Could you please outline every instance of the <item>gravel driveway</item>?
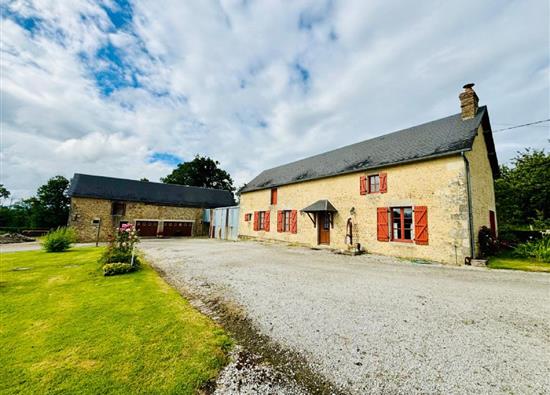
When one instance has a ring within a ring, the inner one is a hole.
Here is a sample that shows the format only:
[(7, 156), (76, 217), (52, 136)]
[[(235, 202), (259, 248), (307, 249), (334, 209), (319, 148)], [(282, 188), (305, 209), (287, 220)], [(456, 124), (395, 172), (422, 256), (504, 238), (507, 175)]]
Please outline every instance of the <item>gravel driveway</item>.
[(242, 307), (261, 332), (280, 344), (303, 355), (312, 367), (347, 393), (360, 394), (369, 392), (406, 393), (550, 393), (550, 275), (544, 274), (415, 264), (393, 258), (370, 255), (352, 257), (304, 248), (249, 242), (227, 242), (203, 239), (145, 240), (140, 247), (170, 279), (203, 293), (215, 293)]

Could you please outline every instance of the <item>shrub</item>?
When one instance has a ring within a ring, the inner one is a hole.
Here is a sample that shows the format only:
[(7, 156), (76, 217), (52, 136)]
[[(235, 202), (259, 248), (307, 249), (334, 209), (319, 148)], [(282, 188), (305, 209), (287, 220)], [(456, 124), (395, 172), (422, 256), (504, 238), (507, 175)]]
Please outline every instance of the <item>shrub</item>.
[[(109, 263), (113, 263), (117, 262), (124, 263), (131, 263), (132, 251), (119, 250), (117, 247), (109, 246), (102, 254), (99, 261), (104, 264)], [(140, 261), (136, 254), (134, 257), (134, 263), (139, 265)]]
[(478, 238), (480, 250), (480, 257), (485, 258), (494, 255), (498, 252), (499, 246), (498, 240), (494, 237), (491, 230), (485, 226), (484, 226), (479, 229)]
[(546, 236), (539, 240), (531, 241), (519, 245), (515, 248), (513, 252), (514, 256), (526, 258), (533, 258), (539, 261), (550, 263), (550, 236)]
[(139, 239), (135, 230), (132, 224), (124, 224), (119, 228), (115, 228), (115, 232), (113, 236), (110, 236), (109, 246), (102, 255), (100, 259), (100, 263), (106, 263), (121, 262), (130, 263), (135, 244), (139, 242)]
[(132, 252), (135, 244), (140, 242), (137, 233), (132, 224), (124, 224), (119, 228), (115, 228), (115, 233), (111, 243), (112, 247), (120, 251)]
[(44, 237), (42, 241), (42, 245), (46, 252), (60, 252), (65, 251), (70, 248), (71, 244), (76, 241), (76, 235), (73, 229), (65, 227), (60, 227), (53, 231), (48, 232)]
[(131, 264), (122, 262), (117, 262), (113, 263), (110, 263), (103, 265), (103, 270), (104, 276), (111, 276), (121, 274), (129, 273), (134, 271), (137, 270), (137, 265), (132, 266)]

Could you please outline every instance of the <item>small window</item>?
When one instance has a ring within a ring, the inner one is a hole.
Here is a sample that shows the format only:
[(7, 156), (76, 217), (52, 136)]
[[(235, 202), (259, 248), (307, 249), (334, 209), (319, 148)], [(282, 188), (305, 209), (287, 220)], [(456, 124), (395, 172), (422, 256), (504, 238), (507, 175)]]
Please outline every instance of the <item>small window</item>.
[(391, 225), (392, 227), (391, 236), (392, 241), (412, 241), (414, 237), (412, 225), (413, 221), (412, 217), (413, 213), (412, 207), (395, 207), (391, 209)]
[(265, 211), (260, 211), (258, 217), (258, 229), (260, 230), (264, 230), (265, 228)]
[(272, 188), (271, 191), (271, 195), (270, 204), (272, 205), (276, 205), (277, 203), (277, 188)]
[(247, 213), (246, 215), (245, 213), (245, 220), (246, 222), (251, 221), (252, 214), (251, 213)]
[(112, 205), (112, 210), (111, 215), (114, 215), (123, 216), (125, 213), (126, 204), (123, 202), (113, 202)]
[(324, 215), (323, 226), (323, 230), (329, 230), (331, 225), (331, 213), (327, 213)]
[(290, 232), (290, 223), (291, 211), (289, 210), (285, 210), (287, 211), (283, 211), (283, 232)]
[(378, 174), (376, 175), (372, 175), (368, 177), (369, 184), (369, 188), (368, 192), (371, 193), (379, 193), (380, 191), (380, 178)]

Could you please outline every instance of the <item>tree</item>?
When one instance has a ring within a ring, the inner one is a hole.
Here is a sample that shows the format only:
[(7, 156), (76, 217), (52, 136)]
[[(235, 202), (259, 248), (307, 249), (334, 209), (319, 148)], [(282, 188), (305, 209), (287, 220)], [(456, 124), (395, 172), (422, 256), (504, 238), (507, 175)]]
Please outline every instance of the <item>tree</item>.
[(138, 181), (145, 182), (149, 182), (149, 179), (144, 177), (142, 178)]
[(4, 186), (3, 184), (0, 184), (0, 198), (3, 199), (8, 199), (11, 194)]
[(550, 219), (550, 154), (546, 154), (543, 150), (534, 150), (527, 148), (524, 152), (520, 152), (512, 161), (512, 166), (501, 165), (501, 177), (495, 181), (495, 194), (499, 224), (515, 226), (537, 223), (541, 224)]
[(233, 192), (235, 189), (233, 185), (233, 180), (225, 170), (218, 168), (219, 162), (207, 157), (196, 155), (192, 161), (181, 163), (167, 176), (161, 179), (162, 182), (170, 184), (176, 184), (203, 187), (226, 190)]
[(67, 193), (69, 185), (69, 180), (62, 176), (56, 176), (51, 178), (37, 190), (37, 196), (26, 201), (32, 208), (32, 214), (31, 223), (33, 227), (42, 227), (51, 228), (66, 225), (68, 220), (70, 202), (70, 198)]

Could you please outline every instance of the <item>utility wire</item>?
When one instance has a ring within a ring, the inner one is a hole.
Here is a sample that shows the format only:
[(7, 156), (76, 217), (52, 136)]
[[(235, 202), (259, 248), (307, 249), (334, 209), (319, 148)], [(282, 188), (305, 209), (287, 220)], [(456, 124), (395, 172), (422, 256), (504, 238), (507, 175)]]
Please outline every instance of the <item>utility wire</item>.
[(518, 128), (524, 127), (528, 126), (542, 123), (550, 121), (550, 117), (549, 119), (541, 120), (529, 123), (518, 125), (513, 126), (505, 128), (495, 130), (491, 131), (494, 133), (508, 130)]

